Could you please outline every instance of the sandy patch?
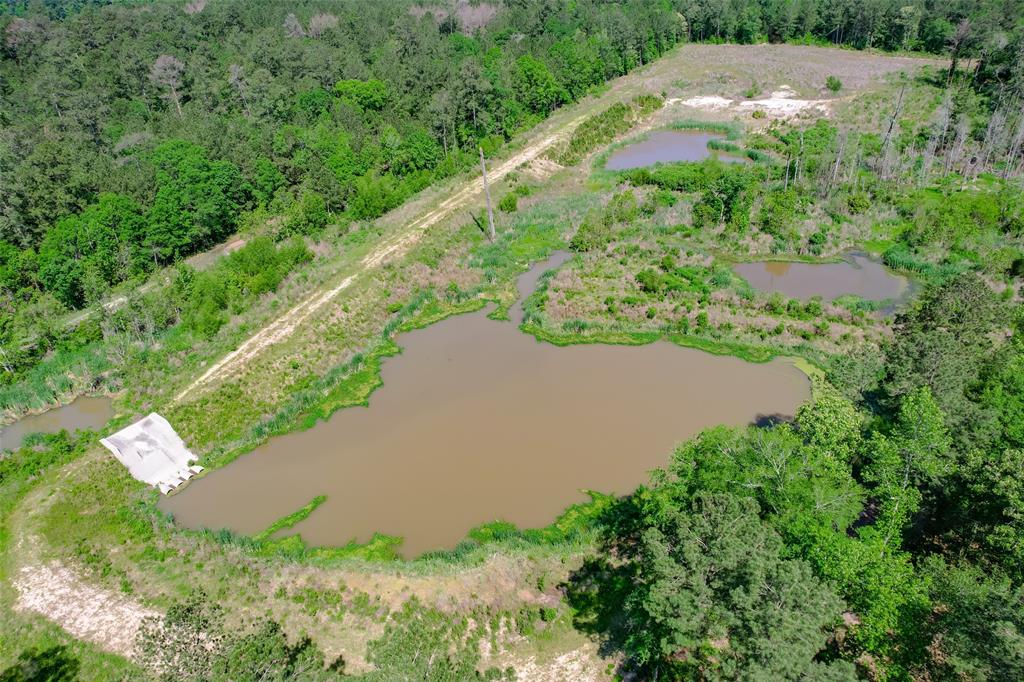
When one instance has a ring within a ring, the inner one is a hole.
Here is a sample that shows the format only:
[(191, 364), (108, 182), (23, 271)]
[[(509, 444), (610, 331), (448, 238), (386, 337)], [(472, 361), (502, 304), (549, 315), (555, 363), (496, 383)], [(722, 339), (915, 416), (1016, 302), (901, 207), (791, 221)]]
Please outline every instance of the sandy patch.
[(831, 110), (830, 106), (832, 101), (827, 99), (817, 100), (799, 99), (795, 97), (796, 93), (788, 85), (783, 85), (764, 98), (735, 101), (718, 95), (698, 96), (683, 100), (674, 100), (685, 106), (705, 111), (727, 111), (731, 109), (746, 112), (758, 110), (773, 118), (789, 118), (804, 112), (815, 112), (827, 116)]
[(563, 168), (560, 164), (546, 157), (540, 157), (533, 160), (533, 162), (526, 167), (524, 174), (528, 175), (539, 181), (547, 178)]
[(733, 100), (715, 95), (709, 96), (698, 96), (690, 98), (681, 102), (685, 106), (696, 108), (708, 111), (718, 111), (730, 108), (733, 104)]
[(134, 656), (136, 636), (144, 618), (160, 614), (146, 608), (122, 594), (89, 585), (70, 569), (55, 561), (42, 566), (28, 566), (21, 568), (13, 584), (18, 594), (15, 604), (15, 610), (35, 612), (55, 622), (74, 637), (94, 643), (104, 649), (130, 658)]
[(533, 657), (512, 663), (516, 670), (516, 679), (521, 682), (561, 682), (571, 680), (575, 682), (596, 682), (609, 679), (603, 672), (608, 663), (600, 659), (594, 645), (589, 644), (584, 647), (567, 652), (545, 663), (540, 663)]
[(780, 118), (787, 118), (808, 110), (817, 112), (826, 115), (830, 113), (830, 106), (831, 100), (813, 100), (797, 99), (794, 92), (789, 86), (783, 85), (777, 90), (773, 92), (766, 98), (742, 101), (737, 104), (738, 108), (748, 110), (763, 110), (770, 116)]

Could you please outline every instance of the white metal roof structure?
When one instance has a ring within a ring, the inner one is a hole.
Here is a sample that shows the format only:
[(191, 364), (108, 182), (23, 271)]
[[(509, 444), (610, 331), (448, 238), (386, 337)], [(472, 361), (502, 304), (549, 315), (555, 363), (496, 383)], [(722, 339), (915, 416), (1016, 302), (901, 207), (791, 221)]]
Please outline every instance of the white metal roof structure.
[(139, 421), (101, 440), (102, 444), (109, 449), (120, 462), (126, 466), (133, 477), (157, 488), (165, 495), (203, 470), (198, 466), (190, 466), (197, 458), (187, 447), (166, 419), (156, 413), (152, 413)]

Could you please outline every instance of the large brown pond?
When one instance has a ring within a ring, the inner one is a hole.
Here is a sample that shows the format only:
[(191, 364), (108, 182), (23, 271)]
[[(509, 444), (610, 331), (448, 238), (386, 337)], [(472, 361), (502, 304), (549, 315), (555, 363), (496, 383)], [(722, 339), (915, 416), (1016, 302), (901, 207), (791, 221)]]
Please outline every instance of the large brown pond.
[(113, 413), (110, 399), (105, 397), (81, 397), (69, 404), (40, 414), (28, 416), (0, 429), (0, 450), (19, 448), (27, 434), (39, 432), (52, 433), (64, 430), (71, 432), (82, 429), (100, 429), (109, 421)]
[[(384, 386), (371, 396), (369, 408), (344, 409), (309, 430), (276, 437), (251, 453), (197, 481), (162, 505), (187, 527), (226, 527), (244, 533), (257, 532), (323, 493), (328, 501), (294, 529), (310, 542), (329, 546), (368, 540), (375, 531), (404, 537), (403, 554), (412, 557), (427, 550), (453, 547), (474, 526), (499, 519), (524, 527), (548, 525), (567, 505), (587, 499), (581, 490), (625, 493), (646, 479), (648, 470), (665, 464), (675, 443), (719, 422), (740, 425), (792, 413), (809, 394), (807, 378), (790, 363), (779, 361), (758, 365), (663, 343), (639, 347), (592, 345), (561, 348), (538, 342), (511, 323), (490, 320), (481, 312), (452, 318), (400, 337), (403, 353), (384, 362)], [(532, 289), (541, 270), (560, 261), (558, 257), (521, 278), (520, 291)]]
[(749, 161), (744, 157), (732, 156), (722, 152), (713, 151), (708, 148), (708, 143), (713, 140), (722, 140), (724, 136), (697, 131), (659, 131), (651, 133), (644, 139), (615, 151), (609, 158), (605, 166), (608, 170), (625, 170), (650, 166), (657, 163), (678, 162), (695, 162), (714, 157), (724, 162), (733, 163), (741, 163)]
[(757, 290), (782, 293), (788, 297), (806, 300), (819, 295), (823, 300), (830, 301), (844, 295), (854, 295), (866, 300), (879, 301), (904, 299), (910, 292), (910, 285), (906, 278), (892, 274), (879, 262), (862, 253), (852, 253), (847, 255), (843, 261), (835, 263), (809, 263), (782, 261), (752, 262), (739, 264), (733, 269)]

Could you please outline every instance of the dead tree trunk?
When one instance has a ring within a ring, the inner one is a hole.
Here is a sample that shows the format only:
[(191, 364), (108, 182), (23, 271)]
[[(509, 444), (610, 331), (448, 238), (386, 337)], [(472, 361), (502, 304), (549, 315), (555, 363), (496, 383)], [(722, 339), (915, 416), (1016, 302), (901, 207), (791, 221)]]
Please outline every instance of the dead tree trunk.
[(796, 162), (794, 176), (794, 182), (796, 183), (800, 181), (801, 177), (801, 165), (804, 143), (804, 131), (801, 127), (799, 140), (800, 142)]
[(830, 196), (839, 177), (839, 173), (845, 151), (847, 140), (847, 135), (846, 131), (840, 131), (839, 145), (829, 181), (826, 187), (826, 196)]
[(896, 123), (902, 111), (906, 85), (904, 84), (901, 88), (896, 106), (890, 119), (889, 125), (884, 139), (881, 151), (880, 158), (882, 162), (882, 176), (886, 178), (889, 170), (886, 162)]
[(950, 121), (952, 103), (948, 90), (936, 115), (936, 125), (925, 148), (921, 171), (921, 183), (928, 181), (935, 158), (943, 146)]
[(478, 147), (479, 151), (486, 205), (488, 220), (490, 240), (493, 242), (496, 237), (494, 218), (489, 189), (486, 166), (482, 147)]
[(1004, 179), (1008, 178), (1016, 165), (1016, 158), (1024, 145), (1024, 114), (1018, 114), (1016, 129), (1007, 151), (1003, 174)]
[(952, 146), (948, 149), (944, 165), (944, 171), (948, 173), (954, 170), (960, 163), (963, 156), (967, 138), (969, 131), (969, 124), (966, 119), (962, 118), (957, 124)]
[(177, 113), (180, 119), (182, 117), (182, 110), (180, 104), (180, 97), (177, 92), (173, 85), (170, 89), (172, 98), (176, 107)]

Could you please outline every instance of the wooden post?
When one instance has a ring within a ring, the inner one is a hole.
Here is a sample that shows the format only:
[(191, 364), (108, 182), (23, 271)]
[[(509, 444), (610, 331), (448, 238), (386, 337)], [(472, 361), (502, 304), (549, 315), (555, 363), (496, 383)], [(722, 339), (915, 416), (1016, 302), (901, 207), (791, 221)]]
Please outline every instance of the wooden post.
[(478, 147), (479, 151), (482, 172), (483, 184), (485, 195), (490, 237), (492, 243), (496, 237), (493, 212), (489, 190), (486, 167), (482, 147)]

